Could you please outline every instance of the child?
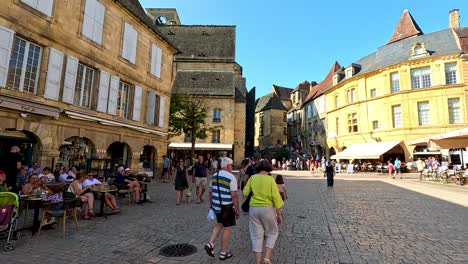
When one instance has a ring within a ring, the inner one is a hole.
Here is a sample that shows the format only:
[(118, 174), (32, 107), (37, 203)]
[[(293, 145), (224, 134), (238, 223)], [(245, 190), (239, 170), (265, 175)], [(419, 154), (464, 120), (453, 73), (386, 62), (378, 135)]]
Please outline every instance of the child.
[(284, 181), (282, 175), (277, 175), (276, 178), (276, 183), (281, 196), (283, 200), (288, 199), (288, 197)]

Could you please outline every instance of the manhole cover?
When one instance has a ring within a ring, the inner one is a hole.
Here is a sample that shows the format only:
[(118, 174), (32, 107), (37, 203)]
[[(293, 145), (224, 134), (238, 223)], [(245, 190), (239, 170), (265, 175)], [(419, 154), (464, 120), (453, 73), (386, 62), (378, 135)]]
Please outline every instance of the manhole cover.
[(197, 252), (197, 248), (194, 246), (189, 244), (181, 243), (180, 244), (176, 244), (170, 245), (164, 247), (160, 250), (160, 254), (166, 257), (182, 257), (191, 255)]

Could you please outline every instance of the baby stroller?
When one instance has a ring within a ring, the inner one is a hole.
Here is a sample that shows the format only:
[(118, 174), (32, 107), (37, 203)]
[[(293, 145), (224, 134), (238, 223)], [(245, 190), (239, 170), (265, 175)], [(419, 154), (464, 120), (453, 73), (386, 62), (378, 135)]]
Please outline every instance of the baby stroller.
[(12, 240), (18, 240), (17, 223), (18, 214), (19, 208), (19, 204), (18, 197), (15, 193), (9, 192), (0, 192), (0, 237), (7, 237), (7, 241), (4, 247), (5, 251), (13, 250), (15, 246), (15, 242), (12, 242)]

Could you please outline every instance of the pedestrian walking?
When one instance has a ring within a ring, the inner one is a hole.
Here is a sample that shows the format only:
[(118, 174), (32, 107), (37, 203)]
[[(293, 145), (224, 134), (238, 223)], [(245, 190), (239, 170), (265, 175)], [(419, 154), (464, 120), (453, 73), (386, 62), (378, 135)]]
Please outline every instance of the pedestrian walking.
[(286, 190), (286, 186), (283, 179), (282, 175), (277, 175), (275, 180), (281, 197), (283, 201), (287, 199), (288, 199), (287, 191)]
[(392, 177), (392, 175), (395, 169), (394, 164), (389, 160), (387, 164), (387, 168), (390, 178), (391, 176), (394, 180), (395, 178), (394, 174)]
[(422, 180), (422, 175), (425, 163), (424, 165), (424, 162), (420, 159), (422, 158), (418, 158), (417, 162), (416, 163), (417, 169), (420, 174), (420, 180)]
[(248, 176), (246, 172), (248, 167), (250, 166), (250, 161), (247, 157), (247, 159), (244, 159), (241, 163), (241, 168), (239, 171), (239, 176), (237, 180), (240, 185), (240, 190), (244, 190), (243, 189), (248, 179)]
[(401, 160), (400, 162), (399, 157), (396, 157), (395, 161), (394, 162), (395, 171), (394, 173), (394, 177), (396, 177), (397, 173), (400, 175), (400, 179), (402, 179), (401, 168)]
[(238, 199), (238, 185), (235, 176), (231, 173), (233, 168), (233, 160), (226, 157), (221, 160), (221, 169), (211, 177), (209, 194), (210, 202), (210, 206), (215, 212), (217, 223), (213, 230), (209, 241), (204, 248), (207, 254), (212, 257), (215, 257), (214, 250), (215, 242), (222, 230), (223, 232), (221, 242), (221, 250), (219, 254), (219, 260), (225, 260), (233, 257), (232, 253), (228, 251), (228, 245), (231, 234), (231, 227), (236, 225), (236, 220), (240, 215), (240, 211)]
[[(272, 252), (279, 234), (278, 225), (282, 223), (282, 208), (284, 204), (275, 181), (268, 173), (272, 171), (271, 164), (266, 160), (261, 160), (256, 166), (257, 174), (251, 176), (244, 189), (243, 193), (246, 197), (251, 194), (249, 214), (249, 227), (252, 246), (252, 251), (254, 252), (257, 264), (264, 263), (269, 264)], [(262, 263), (262, 250), (265, 245), (265, 255)]]
[(335, 171), (334, 167), (335, 167), (333, 163), (330, 160), (326, 162), (325, 171), (325, 172), (327, 179), (327, 186), (329, 187), (333, 187), (334, 181)]
[(204, 202), (203, 197), (207, 183), (207, 181), (208, 169), (206, 164), (203, 160), (203, 156), (199, 154), (197, 162), (194, 165), (192, 177), (192, 182), (195, 183), (196, 189), (197, 203), (199, 203)]
[(170, 160), (166, 155), (163, 155), (163, 182), (165, 183), (169, 182), (169, 176)]
[(188, 188), (188, 170), (186, 166), (184, 164), (184, 160), (180, 159), (178, 164), (175, 169), (173, 173), (173, 178), (175, 179), (174, 186), (175, 184), (176, 198), (176, 205), (179, 205), (181, 200), (183, 199), (183, 194), (184, 190)]

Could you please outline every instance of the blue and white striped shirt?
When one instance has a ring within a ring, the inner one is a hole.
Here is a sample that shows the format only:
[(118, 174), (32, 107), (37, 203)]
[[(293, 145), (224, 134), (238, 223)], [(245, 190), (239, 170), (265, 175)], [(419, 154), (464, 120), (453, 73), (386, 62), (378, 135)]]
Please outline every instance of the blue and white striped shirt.
[[(224, 170), (220, 170), (218, 176), (218, 173), (213, 174), (211, 178), (210, 185), (212, 196), (212, 206), (215, 213), (221, 213), (221, 205), (228, 205), (233, 204), (231, 193), (233, 191), (238, 191), (237, 181), (234, 175)], [(219, 198), (218, 189), (218, 180), (219, 178), (219, 192), (221, 196)]]

